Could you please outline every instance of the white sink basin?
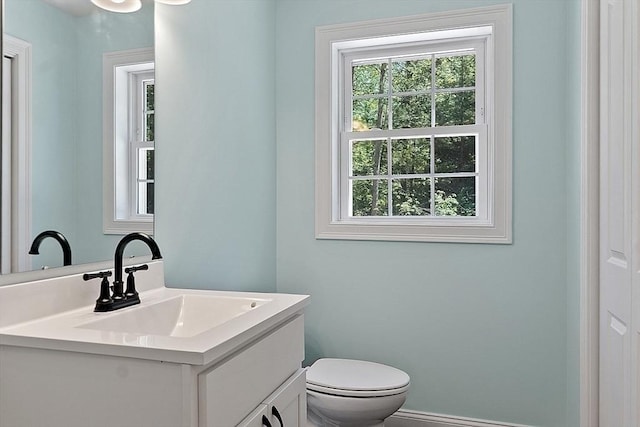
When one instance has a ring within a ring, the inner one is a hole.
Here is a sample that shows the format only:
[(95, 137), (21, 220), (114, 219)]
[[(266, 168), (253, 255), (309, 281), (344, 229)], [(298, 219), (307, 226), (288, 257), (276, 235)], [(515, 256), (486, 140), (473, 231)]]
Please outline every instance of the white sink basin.
[(181, 295), (176, 297), (149, 305), (138, 306), (122, 312), (114, 312), (111, 316), (79, 325), (78, 328), (125, 333), (177, 337), (191, 337), (207, 331), (270, 302), (270, 299), (265, 299), (234, 297), (193, 295)]

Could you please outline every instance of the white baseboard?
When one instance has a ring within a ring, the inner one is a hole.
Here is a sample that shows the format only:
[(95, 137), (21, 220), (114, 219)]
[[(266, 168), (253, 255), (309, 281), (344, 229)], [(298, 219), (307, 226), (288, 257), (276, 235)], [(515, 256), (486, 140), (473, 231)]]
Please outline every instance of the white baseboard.
[(385, 421), (385, 427), (532, 427), (519, 424), (506, 423), (468, 418), (406, 410), (401, 409)]

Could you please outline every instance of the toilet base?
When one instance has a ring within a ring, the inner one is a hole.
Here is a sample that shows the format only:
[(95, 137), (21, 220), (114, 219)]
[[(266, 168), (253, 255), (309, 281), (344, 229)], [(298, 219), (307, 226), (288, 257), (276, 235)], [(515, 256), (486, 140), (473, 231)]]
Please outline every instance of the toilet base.
[(371, 422), (367, 423), (358, 422), (352, 423), (334, 423), (329, 420), (324, 420), (312, 411), (308, 409), (307, 427), (384, 427), (384, 421), (375, 422), (372, 424)]
[(384, 420), (400, 408), (406, 398), (406, 393), (382, 397), (366, 398), (360, 398), (329, 395), (307, 390), (307, 410), (308, 426), (313, 427), (384, 427)]

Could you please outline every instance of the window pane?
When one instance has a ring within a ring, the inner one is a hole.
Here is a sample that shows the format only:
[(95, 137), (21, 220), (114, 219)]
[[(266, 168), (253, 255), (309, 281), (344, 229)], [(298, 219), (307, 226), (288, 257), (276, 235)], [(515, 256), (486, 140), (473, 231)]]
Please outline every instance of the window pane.
[(470, 172), (476, 172), (475, 136), (463, 136), (461, 137), (453, 137), (435, 138), (434, 148), (435, 154), (435, 173), (441, 173)]
[(379, 64), (356, 65), (352, 67), (352, 80), (353, 90), (352, 92), (354, 96), (386, 93), (388, 85), (388, 65), (386, 62)]
[(146, 150), (146, 174), (147, 179), (154, 179), (154, 156), (155, 150), (153, 149), (150, 149)]
[(154, 148), (138, 148), (138, 179), (141, 180), (154, 179)]
[(388, 216), (388, 211), (387, 204), (388, 196), (387, 179), (379, 180), (352, 180), (352, 202), (353, 216)]
[(425, 178), (412, 178), (410, 179), (394, 179), (392, 184), (393, 188), (393, 216), (424, 216), (430, 214), (430, 186), (429, 179)]
[(154, 214), (154, 183), (152, 182), (148, 182), (146, 183), (147, 191), (147, 199), (146, 204), (147, 210), (146, 214)]
[(154, 141), (154, 121), (155, 116), (154, 113), (146, 113), (145, 116), (145, 137), (144, 141)]
[(352, 176), (365, 176), (387, 174), (387, 147), (386, 140), (374, 140), (372, 141), (354, 141), (351, 146)]
[(146, 110), (154, 110), (154, 84), (149, 84), (148, 82), (145, 87), (146, 106)]
[(435, 76), (437, 88), (448, 88), (471, 87), (475, 86), (476, 71), (475, 60), (475, 55), (465, 55), (463, 56), (457, 56), (441, 57), (436, 59), (436, 65)]
[(421, 174), (430, 172), (430, 140), (425, 138), (416, 138), (414, 139), (400, 139), (392, 141), (392, 174)]
[(352, 127), (353, 131), (363, 131), (373, 129), (388, 129), (388, 103), (387, 98), (371, 98), (369, 99), (353, 100)]
[(145, 181), (138, 183), (139, 198), (138, 203), (138, 214), (154, 214), (154, 183)]
[(449, 92), (436, 94), (436, 126), (443, 126), (460, 125), (475, 124), (475, 91), (463, 91), (459, 92)]
[(437, 178), (435, 184), (435, 214), (439, 216), (476, 216), (475, 194), (476, 178), (472, 177), (464, 177), (462, 178)]
[(416, 96), (411, 96), (393, 97), (393, 129), (404, 128), (431, 127), (431, 95), (418, 95)]
[(394, 93), (400, 92), (421, 91), (430, 89), (431, 85), (431, 58), (427, 59), (402, 61), (394, 61), (392, 64), (392, 87)]

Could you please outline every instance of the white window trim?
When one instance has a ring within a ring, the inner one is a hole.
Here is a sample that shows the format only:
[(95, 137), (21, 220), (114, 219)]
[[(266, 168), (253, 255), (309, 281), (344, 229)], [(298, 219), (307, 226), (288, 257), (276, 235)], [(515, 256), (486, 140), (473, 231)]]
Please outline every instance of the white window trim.
[[(116, 125), (116, 67), (129, 66), (154, 62), (154, 48), (143, 48), (109, 53), (105, 53), (103, 57), (103, 194), (103, 233), (108, 234), (125, 234), (137, 231), (153, 234), (153, 216), (149, 215), (142, 217), (129, 218), (128, 213), (124, 219), (122, 214), (117, 214), (118, 204), (117, 200), (124, 200), (124, 205), (129, 207), (129, 179), (122, 185), (116, 183), (117, 178), (115, 171), (117, 149), (117, 138), (124, 138)], [(120, 117), (120, 123), (128, 123), (128, 117)], [(127, 188), (124, 193), (115, 191), (119, 188)], [(129, 162), (127, 161), (127, 171)]]
[[(380, 240), (404, 241), (490, 243), (512, 243), (512, 237), (512, 35), (512, 6), (508, 4), (495, 6), (406, 17), (320, 27), (316, 28), (316, 127), (315, 131), (316, 179), (316, 237), (321, 239)], [(338, 211), (339, 183), (337, 171), (339, 167), (339, 124), (341, 115), (339, 111), (339, 63), (341, 54), (349, 48), (379, 46), (382, 37), (386, 44), (412, 41), (423, 42), (443, 35), (443, 31), (451, 31), (452, 36), (464, 31), (466, 36), (473, 36), (472, 28), (491, 27), (492, 36), (487, 46), (492, 60), (486, 67), (495, 78), (486, 80), (486, 96), (493, 100), (493, 114), (487, 117), (488, 133), (487, 154), (489, 158), (488, 191), (494, 202), (487, 209), (487, 218), (460, 218), (456, 217), (430, 218), (367, 218), (363, 222), (356, 219), (342, 220)]]

